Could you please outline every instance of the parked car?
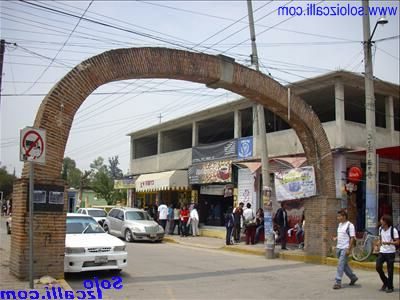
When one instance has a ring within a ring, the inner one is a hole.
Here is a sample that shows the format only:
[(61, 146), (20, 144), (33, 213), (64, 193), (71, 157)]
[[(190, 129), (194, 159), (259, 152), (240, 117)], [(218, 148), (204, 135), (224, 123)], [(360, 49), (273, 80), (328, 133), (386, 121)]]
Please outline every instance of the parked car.
[(107, 216), (107, 212), (103, 209), (97, 208), (82, 208), (78, 209), (77, 213), (88, 215), (92, 216), (102, 227)]
[(92, 216), (74, 213), (68, 213), (66, 220), (65, 256), (64, 261), (64, 272), (77, 272), (103, 270), (114, 270), (119, 272), (123, 268), (127, 266), (127, 253), (125, 243), (119, 239), (106, 233)]
[(104, 230), (109, 233), (116, 236), (126, 238), (124, 239), (128, 242), (140, 240), (162, 241), (164, 234), (163, 228), (156, 222), (150, 216), (146, 211), (135, 208), (125, 208), (114, 208), (110, 211), (104, 224)]
[(6, 222), (7, 234), (11, 234), (12, 218), (11, 216), (7, 218)]

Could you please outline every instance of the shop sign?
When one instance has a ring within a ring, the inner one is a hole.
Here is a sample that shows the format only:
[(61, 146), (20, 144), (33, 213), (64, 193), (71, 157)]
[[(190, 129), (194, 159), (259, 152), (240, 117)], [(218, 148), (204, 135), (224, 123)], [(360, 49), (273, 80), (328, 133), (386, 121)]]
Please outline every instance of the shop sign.
[(251, 158), (253, 155), (253, 137), (245, 137), (243, 138), (239, 138), (238, 141), (238, 147), (237, 145), (238, 151), (238, 156), (237, 154), (238, 159), (242, 159)]
[(131, 189), (135, 188), (135, 182), (137, 178), (131, 177), (133, 178), (127, 178), (116, 180), (114, 180), (114, 189)]
[(237, 158), (237, 139), (232, 139), (234, 140), (225, 141), (211, 144), (207, 145), (197, 146), (192, 148), (192, 163), (199, 163), (224, 159), (231, 158)]
[(275, 183), (276, 199), (280, 201), (298, 199), (311, 197), (316, 195), (316, 188), (314, 168), (311, 165), (306, 167), (298, 168), (280, 171), (281, 172), (275, 172)]
[(189, 178), (189, 184), (203, 184), (218, 183), (222, 183), (231, 182), (232, 180), (231, 178), (232, 174), (231, 161), (212, 161), (214, 162), (209, 162), (190, 166), (188, 170)]
[(349, 182), (355, 184), (353, 185), (357, 185), (360, 181), (362, 178), (363, 172), (362, 174), (362, 169), (356, 166), (354, 166), (349, 168), (347, 177)]
[(223, 196), (225, 191), (225, 185), (202, 185), (200, 188), (200, 194), (205, 195), (212, 195)]

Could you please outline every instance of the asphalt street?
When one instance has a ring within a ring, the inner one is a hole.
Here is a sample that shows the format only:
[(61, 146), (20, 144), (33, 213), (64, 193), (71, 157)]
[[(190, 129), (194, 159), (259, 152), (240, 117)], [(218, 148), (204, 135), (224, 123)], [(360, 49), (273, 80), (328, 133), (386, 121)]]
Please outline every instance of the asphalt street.
[[(332, 266), (308, 264), (277, 259), (269, 260), (259, 256), (232, 253), (220, 250), (200, 249), (175, 244), (131, 243), (128, 247), (129, 256), (128, 261), (129, 267), (121, 273), (123, 288), (119, 290), (110, 290), (104, 291), (104, 299), (252, 299), (399, 299), (399, 288), (395, 288), (395, 293), (389, 294), (377, 291), (381, 287), (377, 272), (356, 270), (359, 280), (355, 286), (349, 286), (347, 277), (343, 282), (343, 288), (339, 290), (332, 290), (336, 268)], [(100, 280), (109, 279), (114, 275), (107, 272), (97, 273), (69, 274), (66, 279), (73, 289), (82, 289), (82, 284), (84, 280), (96, 277)], [(395, 286), (399, 287), (399, 275), (395, 275)]]

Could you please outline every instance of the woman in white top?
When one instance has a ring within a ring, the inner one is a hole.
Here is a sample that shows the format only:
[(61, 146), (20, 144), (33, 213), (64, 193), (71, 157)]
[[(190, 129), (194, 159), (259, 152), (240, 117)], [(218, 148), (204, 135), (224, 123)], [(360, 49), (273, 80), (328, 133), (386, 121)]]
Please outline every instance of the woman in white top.
[(199, 217), (196, 204), (194, 204), (192, 210), (190, 211), (190, 215), (189, 219), (188, 224), (191, 224), (192, 228), (192, 232), (193, 236), (199, 236), (200, 234), (198, 224), (199, 226)]
[[(379, 229), (380, 244), (380, 250), (376, 262), (376, 269), (383, 283), (380, 291), (386, 291), (386, 293), (393, 293), (393, 273), (396, 247), (399, 243), (399, 234), (397, 230), (393, 226), (392, 222), (392, 218), (388, 215), (383, 215), (380, 220), (381, 226)], [(383, 270), (383, 265), (385, 261), (387, 265), (388, 276), (386, 276)]]

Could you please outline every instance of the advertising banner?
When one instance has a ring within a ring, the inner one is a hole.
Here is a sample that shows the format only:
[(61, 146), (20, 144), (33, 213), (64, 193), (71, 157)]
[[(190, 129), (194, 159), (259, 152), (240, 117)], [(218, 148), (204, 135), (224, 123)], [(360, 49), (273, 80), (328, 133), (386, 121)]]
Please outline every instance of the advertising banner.
[(276, 197), (277, 201), (281, 201), (288, 200), (305, 198), (317, 195), (316, 194), (316, 188), (314, 168), (311, 165), (306, 167), (298, 168), (280, 171), (281, 172), (275, 172), (275, 185)]
[(224, 159), (229, 158), (237, 158), (237, 140), (235, 139), (233, 140), (225, 141), (202, 146), (192, 147), (192, 163), (199, 163)]
[(246, 205), (249, 202), (254, 210), (256, 206), (256, 200), (255, 183), (254, 185), (255, 178), (254, 176), (249, 169), (244, 168), (238, 170), (238, 203), (242, 202)]
[(189, 178), (189, 184), (198, 184), (221, 183), (226, 183), (232, 181), (232, 174), (231, 161), (215, 161), (213, 162), (209, 162), (190, 166), (188, 170)]

